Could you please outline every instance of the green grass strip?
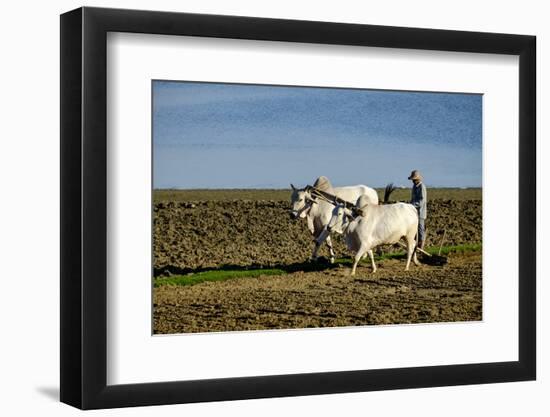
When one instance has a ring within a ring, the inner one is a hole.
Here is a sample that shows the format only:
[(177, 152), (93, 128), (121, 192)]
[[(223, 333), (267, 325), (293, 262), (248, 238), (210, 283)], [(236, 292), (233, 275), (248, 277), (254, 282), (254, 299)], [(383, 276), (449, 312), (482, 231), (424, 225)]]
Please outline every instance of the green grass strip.
[(208, 281), (224, 281), (230, 279), (246, 277), (249, 278), (272, 275), (282, 275), (288, 273), (281, 269), (252, 269), (250, 270), (216, 270), (193, 273), (185, 275), (175, 275), (168, 277), (160, 277), (154, 279), (154, 286), (157, 287), (167, 285), (173, 285), (184, 286), (193, 285)]
[[(311, 271), (320, 271), (334, 267), (338, 264), (353, 264), (353, 258), (337, 258), (334, 265), (327, 265), (312, 263), (307, 263), (285, 269), (278, 268), (266, 269), (220, 270), (215, 270), (192, 273), (185, 275), (175, 275), (167, 277), (158, 277), (154, 279), (154, 287), (158, 287), (166, 285), (188, 286), (210, 281), (223, 281), (236, 278), (253, 278), (261, 276), (280, 275), (284, 275), (296, 270)], [(444, 246), (441, 251), (441, 255), (446, 256), (453, 253), (458, 253), (477, 252), (482, 250), (482, 244), (463, 244), (465, 245), (448, 246)], [(382, 261), (390, 259), (400, 259), (405, 257), (405, 251), (385, 253), (380, 256), (375, 256), (375, 261)], [(429, 254), (438, 254), (439, 249), (436, 245), (425, 249)], [(364, 259), (363, 262), (370, 262), (370, 259)]]

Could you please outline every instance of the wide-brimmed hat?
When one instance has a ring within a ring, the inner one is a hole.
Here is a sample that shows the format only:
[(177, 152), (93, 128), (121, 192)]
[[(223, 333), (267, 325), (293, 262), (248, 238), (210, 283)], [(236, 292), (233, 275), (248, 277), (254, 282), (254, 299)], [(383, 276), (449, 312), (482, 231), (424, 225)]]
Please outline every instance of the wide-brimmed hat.
[(413, 170), (408, 178), (410, 180), (422, 180), (422, 176), (418, 170)]

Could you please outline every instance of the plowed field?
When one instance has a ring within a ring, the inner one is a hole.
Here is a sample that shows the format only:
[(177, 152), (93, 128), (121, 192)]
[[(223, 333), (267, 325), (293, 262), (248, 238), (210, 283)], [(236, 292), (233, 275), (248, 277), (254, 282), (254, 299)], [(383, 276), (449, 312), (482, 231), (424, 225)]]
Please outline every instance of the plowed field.
[[(307, 260), (313, 247), (312, 238), (304, 221), (292, 221), (288, 213), (290, 192), (262, 190), (243, 193), (216, 191), (156, 192), (153, 210), (154, 230), (153, 243), (154, 273), (156, 277), (187, 274), (203, 270), (262, 268), (298, 266), (283, 275), (236, 278), (221, 282), (205, 282), (189, 286), (165, 285), (154, 288), (154, 333), (169, 333), (270, 329), (481, 320), (482, 295), (481, 252), (451, 253), (446, 266), (413, 265), (408, 273), (404, 271), (404, 259), (387, 259), (379, 262), (379, 271), (373, 275), (367, 262), (360, 266), (355, 277), (349, 277), (349, 265), (337, 265), (314, 271), (300, 270), (299, 266)], [(428, 245), (439, 245), (445, 229), (444, 246), (456, 246), (482, 243), (482, 207), (480, 191), (467, 190), (468, 198), (461, 198), (460, 190), (434, 191), (428, 205)], [(334, 238), (337, 257), (344, 257), (348, 255), (342, 238)], [(398, 248), (384, 247), (383, 252), (395, 252)], [(328, 254), (325, 248), (320, 254)]]

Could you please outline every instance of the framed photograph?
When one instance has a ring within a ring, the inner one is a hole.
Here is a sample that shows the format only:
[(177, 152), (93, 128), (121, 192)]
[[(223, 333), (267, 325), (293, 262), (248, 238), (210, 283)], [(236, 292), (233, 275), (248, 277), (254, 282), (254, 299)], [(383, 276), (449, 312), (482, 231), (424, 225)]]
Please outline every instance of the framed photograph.
[(535, 37), (531, 36), (226, 16), (94, 8), (81, 8), (61, 15), (61, 401), (82, 409), (105, 408), (534, 380), (536, 376), (536, 252)]

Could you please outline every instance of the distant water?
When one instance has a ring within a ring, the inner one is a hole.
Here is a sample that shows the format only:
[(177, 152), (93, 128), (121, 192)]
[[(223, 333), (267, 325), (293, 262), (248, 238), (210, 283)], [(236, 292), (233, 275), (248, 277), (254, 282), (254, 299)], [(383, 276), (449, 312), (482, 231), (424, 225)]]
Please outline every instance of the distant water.
[(378, 188), (390, 182), (408, 187), (407, 177), (412, 169), (421, 170), (428, 185), (444, 187), (480, 187), (482, 182), (482, 96), (463, 94), (417, 93), (340, 89), (252, 86), (217, 84), (154, 82), (153, 120), (154, 188), (287, 188), (291, 182), (297, 185), (306, 185), (322, 174), (328, 176), (336, 186), (361, 183)]

